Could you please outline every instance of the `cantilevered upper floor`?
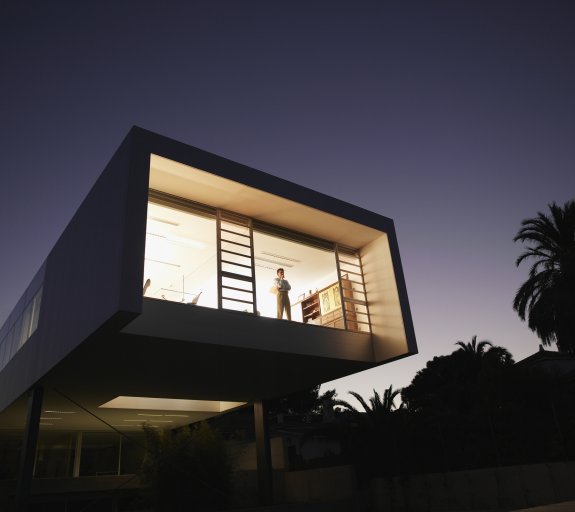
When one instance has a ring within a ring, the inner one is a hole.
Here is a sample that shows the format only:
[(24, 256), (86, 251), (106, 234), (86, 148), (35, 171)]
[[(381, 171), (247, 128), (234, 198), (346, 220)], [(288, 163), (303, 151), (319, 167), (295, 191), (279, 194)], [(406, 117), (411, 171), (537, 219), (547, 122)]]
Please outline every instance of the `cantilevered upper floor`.
[[(133, 128), (97, 181), (0, 332), (0, 412), (36, 383), (75, 397), (91, 408), (113, 409), (126, 401), (121, 397), (214, 401), (235, 403), (276, 396), (360, 371), (417, 352), (416, 344), (393, 222), (385, 217), (234, 162), (138, 128)], [(278, 267), (282, 267), (291, 286), (291, 321), (276, 318), (276, 296), (269, 290)]]

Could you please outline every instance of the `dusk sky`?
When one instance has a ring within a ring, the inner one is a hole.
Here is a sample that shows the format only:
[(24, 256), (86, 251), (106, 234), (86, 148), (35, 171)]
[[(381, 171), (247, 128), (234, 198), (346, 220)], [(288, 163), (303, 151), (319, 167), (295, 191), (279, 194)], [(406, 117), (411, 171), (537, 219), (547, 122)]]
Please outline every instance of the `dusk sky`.
[[(378, 1), (186, 1), (108, 0), (93, 2), (4, 0), (0, 5), (0, 132), (2, 185), (0, 189), (0, 321), (1, 325), (129, 129), (137, 125), (392, 218), (395, 223), (420, 354), (332, 383), (342, 399), (353, 389), (366, 397), (389, 386), (404, 387), (432, 356), (453, 352), (456, 340), (469, 341), (473, 335), (509, 349), (517, 361), (538, 350), (538, 340), (512, 309), (512, 300), (528, 269), (514, 267), (522, 247), (512, 242), (522, 220), (575, 197), (575, 4), (574, 0)], [(91, 293), (78, 282), (78, 294)]]

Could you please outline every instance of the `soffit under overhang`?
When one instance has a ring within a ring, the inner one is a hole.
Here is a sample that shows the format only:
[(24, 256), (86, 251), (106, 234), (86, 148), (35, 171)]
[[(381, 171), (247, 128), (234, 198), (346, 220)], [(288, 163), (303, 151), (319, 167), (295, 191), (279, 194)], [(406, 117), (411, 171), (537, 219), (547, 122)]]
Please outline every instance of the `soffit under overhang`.
[(150, 171), (149, 188), (218, 208), (238, 213), (257, 220), (354, 248), (361, 248), (384, 234), (375, 229), (258, 189), (157, 155), (152, 154), (150, 160)]

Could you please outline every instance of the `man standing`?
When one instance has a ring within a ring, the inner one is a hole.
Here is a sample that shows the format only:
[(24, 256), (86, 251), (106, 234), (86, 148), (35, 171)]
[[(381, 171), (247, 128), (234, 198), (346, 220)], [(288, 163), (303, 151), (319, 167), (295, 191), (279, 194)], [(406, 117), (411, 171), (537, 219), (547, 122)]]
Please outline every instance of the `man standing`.
[(291, 308), (289, 296), (288, 292), (292, 289), (289, 283), (285, 278), (284, 269), (279, 267), (277, 271), (277, 276), (274, 280), (274, 285), (277, 289), (277, 318), (280, 319), (283, 317), (283, 311), (286, 311), (287, 320), (291, 320)]

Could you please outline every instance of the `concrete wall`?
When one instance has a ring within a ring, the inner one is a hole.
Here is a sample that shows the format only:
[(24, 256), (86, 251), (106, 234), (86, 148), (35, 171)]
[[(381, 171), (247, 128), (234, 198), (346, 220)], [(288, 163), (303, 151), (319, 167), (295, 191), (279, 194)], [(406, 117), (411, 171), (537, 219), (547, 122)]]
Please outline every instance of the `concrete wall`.
[[(410, 352), (403, 314), (407, 311), (402, 311), (388, 235), (383, 234), (378, 239), (364, 247), (361, 251), (361, 258), (373, 336), (375, 362), (380, 362), (406, 355)], [(408, 323), (412, 322), (408, 318)]]
[(567, 501), (575, 499), (575, 462), (559, 462), (555, 463), (527, 465), (400, 477), (390, 479), (380, 478), (371, 481), (368, 495), (360, 495), (352, 465), (284, 473), (284, 486), (278, 488), (276, 494), (277, 503), (324, 503), (329, 502), (370, 503), (372, 512), (439, 512), (483, 510), (514, 510)]
[(396, 477), (391, 480), (382, 478), (371, 481), (371, 495), (374, 511), (397, 512), (410, 512), (484, 510), (507, 510), (525, 508), (571, 500), (575, 499), (575, 462), (553, 463), (492, 468), (446, 473), (440, 473), (402, 477)]
[(336, 501), (340, 501), (350, 499), (354, 497), (356, 493), (355, 475), (353, 466), (337, 466), (335, 467), (289, 472), (285, 472), (285, 502), (290, 503), (306, 503)]
[[(239, 471), (255, 471), (257, 468), (257, 459), (255, 442), (248, 442), (244, 443), (238, 442), (234, 442), (229, 444), (230, 449), (235, 456), (234, 465), (235, 469)], [(274, 437), (270, 439), (270, 446), (272, 465), (273, 470), (287, 469), (287, 455), (285, 452), (285, 443), (283, 437)]]
[[(354, 500), (357, 496), (354, 470), (352, 466), (339, 466), (327, 468), (289, 472), (279, 469), (274, 469), (273, 474), (274, 500), (275, 504), (296, 504), (313, 503), (317, 504), (329, 502), (348, 502)], [(233, 507), (248, 507), (257, 505), (257, 470), (239, 470), (234, 473), (233, 480), (234, 493), (232, 501)]]

